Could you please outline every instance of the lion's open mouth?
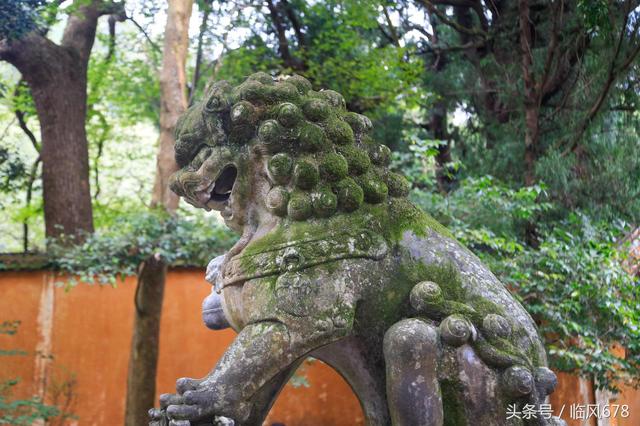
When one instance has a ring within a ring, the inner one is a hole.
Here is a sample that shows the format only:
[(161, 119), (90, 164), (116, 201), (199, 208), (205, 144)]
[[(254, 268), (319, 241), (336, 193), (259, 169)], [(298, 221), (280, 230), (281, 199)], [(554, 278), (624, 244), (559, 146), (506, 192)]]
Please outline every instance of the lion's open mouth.
[(210, 200), (219, 203), (224, 202), (228, 200), (231, 194), (237, 175), (237, 168), (233, 165), (227, 165), (216, 180), (210, 194)]

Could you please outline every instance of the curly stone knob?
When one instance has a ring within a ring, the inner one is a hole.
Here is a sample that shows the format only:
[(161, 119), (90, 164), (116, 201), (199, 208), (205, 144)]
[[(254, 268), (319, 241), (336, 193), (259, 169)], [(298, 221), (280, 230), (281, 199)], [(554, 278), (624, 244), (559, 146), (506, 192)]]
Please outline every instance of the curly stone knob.
[(518, 366), (514, 366), (505, 370), (503, 374), (504, 390), (510, 396), (516, 398), (522, 397), (528, 395), (533, 391), (534, 381), (533, 376), (530, 371), (523, 367)]
[(444, 297), (441, 288), (436, 283), (429, 281), (423, 281), (414, 286), (410, 294), (410, 304), (417, 312), (429, 315), (430, 314), (438, 314), (441, 310), (444, 303)]
[(472, 325), (463, 317), (456, 315), (450, 315), (441, 322), (439, 329), (442, 340), (446, 343), (453, 346), (460, 346), (468, 341), (472, 333), (471, 329)]
[(510, 336), (511, 332), (511, 327), (507, 320), (503, 316), (496, 314), (491, 313), (485, 316), (483, 320), (483, 327), (484, 331), (488, 334), (488, 337), (495, 337), (506, 338)]
[(286, 215), (289, 198), (289, 194), (284, 188), (280, 186), (273, 187), (267, 194), (265, 201), (265, 205), (270, 211), (279, 216), (283, 216)]

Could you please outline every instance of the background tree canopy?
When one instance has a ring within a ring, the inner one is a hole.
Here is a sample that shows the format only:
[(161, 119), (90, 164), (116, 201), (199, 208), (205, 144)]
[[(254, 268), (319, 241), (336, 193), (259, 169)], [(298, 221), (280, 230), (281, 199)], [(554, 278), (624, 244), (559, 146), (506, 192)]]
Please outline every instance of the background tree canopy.
[[(552, 366), (596, 378), (598, 386), (613, 387), (622, 380), (637, 384), (640, 376), (640, 292), (637, 280), (621, 267), (626, 251), (622, 239), (640, 224), (640, 61), (640, 1), (417, 0), (409, 1), (196, 0), (191, 23), (186, 78), (188, 103), (200, 97), (209, 80), (226, 79), (236, 83), (255, 71), (305, 75), (317, 89), (330, 88), (342, 93), (351, 109), (373, 118), (375, 138), (393, 148), (394, 167), (411, 179), (413, 199), (451, 229), (460, 240), (471, 247), (521, 299), (544, 333)], [(166, 4), (156, 1), (4, 1), (0, 10), (0, 118), (0, 208), (5, 219), (0, 225), (0, 252), (46, 251), (42, 167), (48, 160), (42, 148), (44, 131), (34, 94), (42, 90), (26, 76), (9, 47), (33, 42), (35, 35), (63, 45), (72, 18), (91, 10), (106, 18), (96, 22), (97, 33), (86, 66), (86, 117), (81, 117), (86, 133), (92, 217), (95, 232), (76, 248), (58, 250), (60, 239), (49, 241), (50, 262), (65, 270), (111, 282), (117, 275), (135, 273), (137, 265), (150, 255), (164, 256), (166, 261), (202, 264), (233, 240), (214, 215), (205, 215), (181, 204), (174, 218), (150, 209), (155, 155), (161, 120), (160, 75)], [(626, 358), (613, 356), (613, 345), (625, 347)]]

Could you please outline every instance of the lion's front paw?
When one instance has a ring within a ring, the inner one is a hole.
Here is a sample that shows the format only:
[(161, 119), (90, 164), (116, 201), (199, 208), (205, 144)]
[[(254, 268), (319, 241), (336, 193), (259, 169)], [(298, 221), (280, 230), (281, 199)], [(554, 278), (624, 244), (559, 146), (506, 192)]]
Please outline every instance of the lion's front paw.
[[(201, 386), (202, 380), (186, 379), (179, 379), (177, 383), (178, 394), (164, 394), (160, 396), (161, 411), (164, 412), (168, 421), (168, 426), (234, 426), (235, 421), (229, 418), (215, 415), (215, 406), (216, 396), (213, 390)], [(161, 422), (158, 426), (164, 426)]]
[(169, 393), (160, 395), (160, 409), (151, 409), (149, 413), (151, 420), (149, 426), (233, 426), (233, 421), (229, 422), (227, 418), (215, 418), (213, 411), (214, 396), (213, 392), (202, 387), (201, 386), (203, 379), (182, 378), (177, 380), (176, 385), (176, 389), (177, 393)]
[(186, 390), (182, 395), (175, 395), (171, 394), (166, 396), (161, 396), (161, 406), (166, 404), (166, 412), (169, 419), (176, 420), (187, 420), (193, 422), (209, 419), (213, 419), (215, 414), (214, 409), (214, 402), (215, 396), (213, 392), (205, 388), (205, 389)]

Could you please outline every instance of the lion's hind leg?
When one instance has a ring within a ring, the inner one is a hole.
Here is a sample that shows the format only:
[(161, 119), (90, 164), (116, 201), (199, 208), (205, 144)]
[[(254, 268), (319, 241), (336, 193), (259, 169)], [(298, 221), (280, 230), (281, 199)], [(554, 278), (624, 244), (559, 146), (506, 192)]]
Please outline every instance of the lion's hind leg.
[(441, 426), (443, 422), (443, 408), (439, 382), (437, 374), (439, 336), (437, 328), (419, 319), (406, 319), (394, 324), (384, 335), (384, 354), (386, 366), (387, 399), (393, 426)]

